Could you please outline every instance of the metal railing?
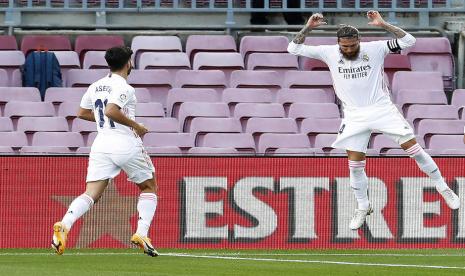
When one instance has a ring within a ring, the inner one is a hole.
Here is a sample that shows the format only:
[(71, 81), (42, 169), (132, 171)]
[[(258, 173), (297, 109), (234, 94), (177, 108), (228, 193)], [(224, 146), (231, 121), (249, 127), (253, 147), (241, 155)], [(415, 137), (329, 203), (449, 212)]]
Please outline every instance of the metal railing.
[(68, 12), (72, 11), (87, 12), (117, 12), (142, 13), (184, 12), (188, 13), (203, 12), (217, 12), (226, 14), (225, 27), (231, 27), (235, 25), (234, 14), (256, 12), (302, 12), (306, 13), (317, 12), (344, 13), (357, 13), (375, 9), (389, 14), (389, 21), (396, 22), (396, 13), (413, 13), (418, 15), (420, 27), (428, 27), (431, 13), (450, 12), (465, 13), (465, 0), (294, 0), (300, 4), (300, 8), (287, 8), (291, 0), (262, 0), (263, 7), (259, 7), (250, 0), (116, 0), (110, 1), (88, 0), (81, 1), (75, 0), (10, 0), (8, 1), (0, 1), (0, 10), (6, 13), (5, 23), (10, 22), (18, 13), (35, 11), (40, 12)]

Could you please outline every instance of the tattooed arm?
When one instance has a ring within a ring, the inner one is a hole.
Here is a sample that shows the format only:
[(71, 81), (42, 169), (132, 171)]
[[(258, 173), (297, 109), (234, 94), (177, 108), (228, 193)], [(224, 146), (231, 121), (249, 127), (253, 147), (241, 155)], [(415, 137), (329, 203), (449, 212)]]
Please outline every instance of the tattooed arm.
[(305, 45), (303, 44), (307, 35), (311, 32), (311, 30), (321, 25), (327, 24), (323, 20), (323, 14), (317, 13), (312, 15), (309, 19), (307, 23), (302, 29), (294, 38), (289, 44), (288, 49), (287, 49), (289, 53), (296, 55), (311, 57), (321, 59), (321, 52), (323, 50), (318, 47)]
[(393, 42), (391, 51), (404, 49), (413, 46), (415, 43), (415, 38), (410, 34), (406, 32), (400, 28), (392, 25), (384, 21), (384, 20), (381, 16), (378, 11), (367, 11), (367, 18), (371, 21), (367, 24), (374, 26), (378, 26), (393, 34), (396, 38), (396, 42)]

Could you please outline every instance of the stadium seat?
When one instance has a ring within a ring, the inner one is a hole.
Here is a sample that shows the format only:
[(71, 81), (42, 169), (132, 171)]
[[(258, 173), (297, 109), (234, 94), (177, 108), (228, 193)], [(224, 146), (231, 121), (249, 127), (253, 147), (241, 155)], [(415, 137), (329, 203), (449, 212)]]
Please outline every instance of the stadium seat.
[(208, 88), (172, 88), (168, 93), (166, 104), (167, 112), (167, 116), (178, 117), (179, 107), (183, 102), (218, 102), (219, 100), (218, 93), (214, 89)]
[(217, 156), (234, 155), (238, 155), (240, 152), (236, 149), (231, 147), (227, 148), (223, 148), (203, 147), (194, 147), (190, 149), (189, 149), (187, 153), (189, 155), (211, 156)]
[(145, 149), (149, 155), (172, 155), (176, 156), (178, 155), (182, 155), (182, 151), (179, 147), (175, 146), (161, 146), (159, 147), (145, 147)]
[(38, 102), (40, 102), (41, 101), (40, 94), (39, 90), (37, 88), (33, 87), (0, 87), (0, 104), (5, 103), (12, 101)]
[(139, 65), (141, 60), (140, 56), (144, 53), (149, 52), (182, 52), (182, 46), (179, 37), (175, 36), (136, 36), (132, 39), (131, 48), (133, 51), (133, 55), (134, 67), (144, 69), (144, 68)]
[(8, 50), (18, 50), (18, 46), (17, 44), (16, 37), (15, 36), (5, 35), (0, 35), (0, 49), (1, 51)]
[(28, 145), (28, 143), (26, 135), (24, 132), (0, 132), (0, 146), (4, 146), (13, 148), (14, 149), (23, 147)]
[(395, 103), (399, 106), (405, 111), (407, 105), (418, 104), (443, 105), (447, 105), (447, 100), (446, 96), (443, 91), (437, 90), (424, 90), (414, 89), (416, 90), (408, 89), (403, 89), (399, 91)]
[(51, 117), (55, 116), (55, 109), (51, 103), (39, 102), (28, 102), (14, 101), (10, 101), (5, 105), (4, 112), (4, 117), (20, 117), (24, 116), (31, 117)]
[(84, 141), (82, 136), (80, 133), (72, 132), (36, 132), (32, 138), (32, 142), (31, 146), (37, 146), (60, 147), (65, 147), (78, 149), (76, 148), (84, 146)]
[(425, 119), (447, 119), (452, 120), (459, 119), (457, 109), (455, 106), (447, 105), (429, 105), (413, 104), (408, 107), (405, 112), (406, 119), (413, 123), (414, 126), (417, 126), (420, 120)]
[(80, 102), (83, 96), (87, 90), (88, 89), (83, 87), (71, 88), (51, 87), (46, 90), (44, 102), (50, 102), (55, 104), (57, 103), (61, 103), (66, 101), (73, 102)]
[(161, 147), (174, 146), (180, 148), (185, 151), (194, 146), (194, 135), (190, 133), (147, 133), (143, 138), (144, 145), (147, 147)]
[(273, 94), (275, 99), (277, 90), (281, 88), (282, 83), (278, 73), (274, 71), (257, 71), (243, 70), (240, 70), (232, 72), (230, 82), (230, 88), (265, 88), (270, 90)]
[(274, 152), (270, 153), (270, 155), (275, 156), (291, 156), (295, 157), (302, 156), (311, 156), (315, 155), (316, 149), (310, 148), (277, 148)]
[(251, 134), (247, 133), (207, 133), (204, 138), (201, 146), (205, 147), (224, 148), (232, 148), (230, 147), (237, 149), (241, 153), (255, 154), (255, 143), (253, 138)]
[(283, 104), (284, 107), (287, 113), (290, 105), (294, 103), (335, 103), (335, 95), (326, 91), (322, 89), (301, 89), (283, 88), (278, 91), (277, 96), (277, 102)]
[(105, 59), (105, 51), (87, 51), (84, 56), (83, 63), (83, 69), (109, 69), (109, 67)]
[[(299, 66), (302, 70), (315, 71), (329, 71), (328, 67), (324, 62), (317, 59), (316, 59), (300, 56), (299, 59)], [(313, 46), (326, 45), (336, 45), (337, 43), (337, 39), (335, 36), (327, 37), (316, 37), (310, 36), (305, 38), (304, 44), (307, 45)]]
[(206, 133), (241, 133), (242, 129), (241, 125), (238, 119), (232, 118), (206, 118), (198, 117), (193, 119), (190, 125), (190, 129), (185, 130), (195, 135), (195, 145), (197, 146), (201, 145), (204, 137)]
[(153, 102), (151, 103), (138, 103), (136, 107), (135, 114), (138, 117), (165, 117), (165, 114), (162, 103), (157, 103)]
[(64, 117), (69, 120), (72, 119), (74, 119), (77, 115), (78, 111), (80, 107), (80, 101), (76, 102), (71, 102), (66, 101), (68, 102), (63, 102), (59, 105), (58, 112), (58, 116), (63, 117)]
[(211, 103), (189, 102), (185, 102), (180, 105), (178, 117), (181, 131), (186, 131), (190, 129), (190, 123), (194, 117), (209, 117), (228, 118), (230, 114), (228, 106), (224, 103)]
[(401, 148), (399, 144), (398, 144), (392, 139), (385, 135), (378, 135), (374, 136), (371, 142), (370, 148), (377, 150), (382, 154), (387, 150), (390, 149), (399, 149)]
[(332, 150), (333, 148), (331, 147), (332, 143), (336, 140), (337, 134), (328, 133), (321, 133), (323, 134), (318, 134), (312, 139), (310, 139), (311, 144), (313, 148), (319, 149), (323, 150), (324, 154)]
[(141, 54), (139, 64), (137, 68), (142, 70), (151, 69), (166, 69), (171, 74), (173, 79), (178, 71), (182, 69), (188, 69), (186, 70), (192, 69), (188, 58), (186, 54), (181, 52), (163, 53), (158, 53), (149, 52)]
[(290, 105), (288, 118), (296, 119), (298, 121), (306, 118), (325, 119), (336, 119), (340, 118), (340, 113), (338, 108), (336, 104), (332, 103), (294, 103)]
[(331, 77), (330, 72), (322, 71), (287, 71), (284, 77), (283, 88), (315, 89), (318, 88), (322, 89), (329, 93), (334, 94), (333, 82)]
[(239, 51), (243, 57), (246, 65), (248, 64), (248, 59), (250, 54), (255, 53), (287, 53), (287, 49), (289, 42), (288, 38), (284, 36), (244, 36), (241, 40), (240, 45), (240, 49)]
[(109, 70), (105, 69), (70, 69), (67, 73), (67, 80), (66, 87), (87, 87), (94, 82), (104, 77), (109, 74)]
[(170, 74), (167, 70), (163, 70), (132, 70), (128, 78), (128, 83), (135, 88), (146, 88), (149, 92), (151, 96), (151, 101), (160, 103), (164, 105), (166, 103), (166, 99), (168, 92), (172, 87), (172, 79)]
[(238, 53), (199, 53), (194, 57), (193, 66), (193, 70), (220, 70), (225, 73), (226, 79), (229, 79), (232, 72), (236, 70), (244, 70), (244, 64), (241, 55)]
[(309, 136), (314, 136), (321, 133), (331, 133), (335, 134), (339, 131), (341, 124), (341, 119), (337, 118), (308, 118), (301, 121), (300, 132)]
[(457, 89), (452, 93), (451, 105), (455, 106), (458, 110), (459, 116), (461, 119), (465, 119), (464, 111), (465, 105), (465, 89)]
[(384, 64), (384, 71), (386, 74), (388, 78), (389, 84), (392, 85), (393, 76), (395, 72), (400, 71), (411, 71), (411, 67), (409, 59), (407, 56), (398, 54), (389, 54), (385, 57)]
[(11, 119), (7, 117), (0, 117), (0, 132), (9, 132), (14, 130), (13, 128), (13, 124)]
[(442, 80), (441, 74), (437, 72), (419, 72), (399, 71), (394, 74), (392, 81), (391, 90), (394, 102), (396, 101), (400, 90), (404, 89), (405, 90), (413, 89), (414, 90), (425, 90), (444, 91), (444, 86)]
[(5, 153), (13, 153), (15, 152), (11, 147), (7, 146), (0, 146), (0, 153), (4, 154)]
[(463, 141), (463, 134), (459, 135), (432, 135), (429, 141), (428, 148), (436, 150), (441, 152), (445, 151), (454, 150), (465, 150), (465, 145)]
[(297, 56), (286, 53), (253, 53), (249, 55), (247, 66), (246, 70), (261, 70), (276, 71), (282, 78), (285, 72), (289, 70), (297, 70), (299, 69)]
[(426, 144), (428, 144), (430, 136), (438, 134), (445, 135), (458, 135), (463, 134), (464, 126), (464, 122), (459, 120), (452, 120), (430, 119), (424, 119), (418, 122), (417, 129), (417, 136), (423, 138)]
[(175, 83), (174, 87), (181, 88), (212, 88), (220, 92), (227, 87), (227, 84), (225, 75), (222, 71), (218, 70), (181, 70), (176, 73), (175, 79)]
[(237, 52), (236, 44), (233, 37), (229, 35), (191, 35), (187, 37), (186, 46), (186, 53), (192, 63), (193, 63), (195, 55), (200, 52)]
[(7, 86), (12, 86), (13, 81), (13, 71), (18, 70), (25, 62), (25, 58), (24, 54), (20, 51), (0, 51), (0, 69), (2, 69), (6, 70), (10, 84)]
[(75, 50), (79, 56), (81, 63), (83, 62), (85, 53), (88, 51), (105, 51), (111, 47), (120, 46), (124, 46), (124, 41), (121, 36), (113, 35), (77, 35), (75, 42)]
[(74, 153), (68, 147), (62, 146), (24, 146), (18, 151), (22, 154), (28, 154), (32, 153), (39, 154), (69, 154)]
[(247, 119), (252, 117), (267, 118), (281, 118), (285, 117), (284, 109), (282, 105), (277, 103), (239, 103), (235, 106), (234, 113), (234, 117), (241, 120)]
[(67, 122), (64, 117), (20, 117), (17, 123), (17, 130), (22, 131), (26, 133), (39, 132), (65, 132), (69, 131), (69, 127)]
[(228, 104), (231, 114), (234, 114), (234, 109), (236, 104), (241, 103), (269, 103), (273, 102), (273, 95), (268, 89), (256, 88), (226, 88), (222, 94), (222, 102)]
[(97, 126), (95, 122), (93, 122), (77, 118), (76, 118), (72, 120), (71, 131), (73, 132), (77, 132), (83, 134), (88, 134), (88, 133), (97, 131)]
[(66, 84), (68, 71), (71, 69), (79, 69), (81, 68), (79, 60), (79, 58), (76, 52), (72, 51), (53, 51), (60, 65), (60, 67), (62, 75), (63, 84)]
[(292, 119), (288, 118), (250, 118), (247, 122), (245, 132), (252, 134), (254, 138), (256, 143), (258, 143), (259, 137), (264, 133), (287, 133), (294, 134), (298, 133), (296, 122)]
[(83, 147), (79, 147), (76, 151), (75, 153), (78, 155), (89, 155), (91, 150), (91, 147), (87, 147), (85, 146)]
[(261, 135), (258, 143), (258, 153), (264, 154), (268, 154), (273, 152), (279, 148), (300, 148), (298, 149), (306, 148), (310, 148), (310, 144), (309, 140), (307, 136), (303, 134), (284, 134), (266, 133)]
[(21, 45), (21, 50), (26, 57), (29, 52), (39, 50), (62, 51), (72, 51), (71, 43), (68, 36), (62, 35), (26, 35), (22, 38)]
[(414, 46), (402, 50), (403, 55), (408, 55), (411, 65), (413, 71), (434, 71), (439, 72), (442, 76), (445, 90), (451, 92), (454, 88), (455, 71), (454, 60), (449, 40), (445, 37), (428, 37), (424, 38), (417, 38)]
[(177, 119), (176, 118), (172, 118), (150, 117), (136, 117), (136, 121), (143, 124), (144, 126), (148, 128), (149, 132), (162, 132), (172, 133), (179, 132), (179, 123)]
[(5, 87), (9, 86), (9, 82), (10, 83), (7, 71), (4, 69), (0, 69), (0, 87)]

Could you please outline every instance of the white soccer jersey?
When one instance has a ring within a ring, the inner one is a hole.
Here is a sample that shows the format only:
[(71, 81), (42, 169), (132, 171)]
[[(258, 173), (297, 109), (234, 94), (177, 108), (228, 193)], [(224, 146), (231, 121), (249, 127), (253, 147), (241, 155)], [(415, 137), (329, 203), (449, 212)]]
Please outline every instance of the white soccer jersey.
[(124, 78), (116, 74), (111, 74), (91, 84), (81, 100), (80, 106), (85, 109), (91, 109), (94, 113), (98, 134), (92, 146), (92, 152), (113, 153), (128, 153), (136, 146), (141, 146), (142, 142), (132, 129), (124, 125), (119, 124), (109, 119), (105, 114), (105, 107), (110, 103), (118, 105), (126, 116), (135, 121), (135, 110), (137, 102), (135, 94), (135, 89), (128, 84)]
[(397, 51), (413, 45), (416, 40), (408, 33), (404, 38), (386, 41), (361, 42), (359, 56), (354, 60), (348, 60), (344, 58), (339, 49), (339, 45), (330, 45), (312, 46), (301, 44), (290, 43), (288, 49), (291, 54), (304, 56), (321, 60), (327, 64), (330, 70), (336, 94), (343, 104), (344, 109), (348, 109), (360, 107), (364, 107), (376, 104), (391, 103), (388, 87), (384, 78), (384, 58), (388, 53)]

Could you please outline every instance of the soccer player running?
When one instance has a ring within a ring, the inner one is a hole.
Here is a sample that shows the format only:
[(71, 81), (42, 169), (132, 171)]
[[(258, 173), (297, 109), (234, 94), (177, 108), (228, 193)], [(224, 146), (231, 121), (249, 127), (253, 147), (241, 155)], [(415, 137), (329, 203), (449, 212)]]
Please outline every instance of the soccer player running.
[(141, 138), (149, 130), (142, 125), (135, 122), (135, 114), (136, 102), (135, 89), (127, 83), (127, 78), (131, 71), (132, 66), (131, 59), (132, 51), (129, 47), (120, 46), (111, 48), (106, 51), (105, 58), (111, 71), (107, 76), (90, 85), (81, 101), (78, 118), (96, 122), (98, 133), (92, 145), (90, 154), (86, 180), (87, 184), (85, 192), (74, 200), (70, 205), (68, 210), (61, 221), (54, 224), (53, 228), (54, 232), (52, 246), (59, 255), (63, 254), (66, 247), (67, 235), (73, 224), (91, 208), (99, 199), (110, 182), (120, 173), (121, 169), (128, 175), (128, 179), (136, 184), (141, 192), (138, 200), (137, 209), (139, 217), (136, 233), (131, 237), (130, 241), (141, 248), (145, 254), (153, 257), (158, 255), (147, 236), (157, 205), (157, 187), (154, 176), (154, 167), (143, 146)]
[(416, 39), (407, 32), (384, 21), (378, 11), (369, 11), (367, 15), (370, 25), (380, 27), (393, 34), (395, 39), (385, 41), (361, 42), (358, 30), (354, 27), (346, 25), (337, 30), (338, 45), (310, 46), (303, 44), (306, 36), (311, 30), (325, 23), (322, 14), (315, 14), (311, 16), (306, 25), (295, 37), (288, 47), (288, 53), (304, 56), (321, 60), (328, 65), (336, 94), (342, 103), (344, 115), (337, 138), (332, 147), (347, 150), (350, 175), (350, 184), (359, 206), (350, 222), (349, 227), (354, 230), (362, 226), (367, 216), (373, 212), (368, 196), (368, 179), (365, 172), (365, 155), (372, 130), (377, 130), (390, 137), (402, 147), (410, 157), (414, 159), (421, 170), (428, 175), (435, 184), (438, 191), (451, 209), (457, 209), (460, 205), (459, 198), (446, 184), (437, 165), (416, 141), (412, 128), (403, 117), (391, 101), (388, 88), (384, 80), (384, 59), (387, 54), (396, 52), (414, 45)]

